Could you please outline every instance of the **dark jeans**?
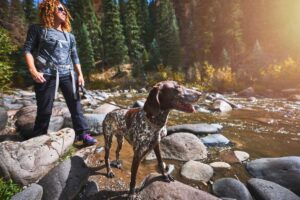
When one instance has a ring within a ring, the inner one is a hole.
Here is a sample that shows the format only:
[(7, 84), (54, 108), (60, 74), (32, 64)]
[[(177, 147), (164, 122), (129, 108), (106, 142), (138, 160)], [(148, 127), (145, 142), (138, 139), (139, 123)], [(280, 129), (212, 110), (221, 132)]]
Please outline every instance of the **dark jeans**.
[[(46, 82), (42, 83), (34, 83), (34, 87), (36, 95), (37, 105), (37, 114), (33, 131), (33, 136), (39, 136), (37, 135), (47, 134), (47, 132), (52, 112), (53, 105), (55, 92), (56, 77), (52, 76), (44, 75)], [(74, 99), (71, 76), (64, 76), (59, 78), (59, 86), (62, 92), (65, 99), (71, 115), (73, 125), (76, 135), (80, 134), (83, 132), (88, 130), (88, 126), (82, 112), (78, 90), (78, 85), (76, 82), (77, 92), (77, 96), (78, 96), (77, 100)]]

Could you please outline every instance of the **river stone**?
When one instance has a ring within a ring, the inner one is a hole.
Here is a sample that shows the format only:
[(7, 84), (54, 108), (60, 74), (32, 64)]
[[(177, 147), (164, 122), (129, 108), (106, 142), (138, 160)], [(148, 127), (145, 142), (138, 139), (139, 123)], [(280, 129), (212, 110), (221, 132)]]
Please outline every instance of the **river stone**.
[(141, 101), (139, 100), (135, 102), (132, 106), (132, 108), (142, 108), (144, 106), (145, 102), (146, 101)]
[(4, 129), (6, 126), (8, 119), (8, 114), (5, 108), (4, 107), (0, 107), (0, 131)]
[(190, 160), (182, 166), (181, 173), (182, 176), (186, 178), (191, 180), (208, 182), (213, 175), (213, 168), (210, 166), (206, 164), (199, 162), (191, 160)]
[(247, 160), (247, 158), (248, 160), (250, 156), (247, 152), (241, 151), (234, 151), (234, 153), (237, 158), (240, 162), (243, 162)]
[(239, 92), (237, 95), (241, 97), (250, 97), (255, 96), (255, 91), (253, 87), (249, 87)]
[[(84, 114), (84, 116), (88, 125), (89, 129), (90, 132), (94, 134), (101, 134), (103, 130), (102, 129), (102, 123), (106, 115), (104, 114)], [(65, 119), (64, 127), (68, 127), (72, 128), (73, 126), (71, 118), (71, 116), (66, 116)]]
[(207, 146), (222, 146), (230, 144), (230, 140), (229, 140), (224, 136), (221, 134), (211, 134), (205, 137), (200, 138), (203, 143)]
[(18, 92), (21, 97), (35, 97), (35, 92), (28, 91), (22, 90)]
[(216, 133), (219, 131), (218, 127), (217, 127), (214, 125), (209, 124), (205, 123), (200, 123), (196, 124), (186, 124), (171, 126), (167, 128), (168, 134), (170, 134), (178, 132), (188, 132), (201, 135)]
[(213, 192), (216, 196), (221, 197), (231, 198), (239, 200), (252, 200), (252, 197), (245, 185), (239, 181), (235, 179), (231, 178), (221, 178), (223, 179), (218, 179), (218, 180), (214, 182), (213, 187), (212, 185)]
[(62, 130), (62, 128), (64, 124), (64, 118), (61, 116), (52, 116), (50, 119), (50, 123), (48, 128), (48, 132), (52, 132), (59, 131), (61, 128)]
[[(167, 159), (171, 159), (183, 161), (194, 160), (198, 160), (202, 159), (207, 158), (207, 152), (206, 148), (198, 137), (194, 135), (189, 133), (176, 133), (169, 136), (164, 137), (161, 141), (160, 143), (161, 151), (162, 158)], [(146, 161), (147, 160), (157, 159), (153, 151), (146, 157)]]
[(44, 189), (43, 200), (69, 200), (74, 199), (77, 194), (78, 194), (80, 190), (87, 182), (89, 174), (89, 169), (81, 158), (76, 156), (71, 158), (64, 161), (54, 168), (45, 176), (38, 182)]
[(231, 165), (225, 162), (215, 162), (208, 164), (215, 169), (230, 169), (231, 167)]
[[(300, 197), (286, 188), (283, 187), (273, 182), (264, 180), (262, 179), (253, 178), (249, 180), (248, 179), (247, 185), (251, 193), (254, 197), (255, 199), (264, 200), (291, 200), (300, 200)], [(299, 185), (296, 186), (299, 187)]]
[(74, 143), (75, 134), (72, 129), (62, 129), (61, 131), (49, 133), (49, 134), (36, 137), (22, 142), (6, 141), (0, 143), (0, 175), (6, 179), (11, 179), (18, 183), (22, 185), (27, 185), (34, 182), (42, 177), (50, 171), (55, 165), (59, 159), (69, 148)]
[(284, 187), (289, 189), (295, 193), (300, 196), (300, 157), (290, 156), (291, 157), (269, 158), (263, 158), (252, 161), (247, 163), (246, 167), (249, 173), (256, 178), (268, 180), (276, 183)]
[(34, 183), (24, 190), (14, 195), (11, 199), (12, 200), (41, 200), (42, 198), (43, 192), (43, 188), (39, 185)]
[(96, 108), (93, 113), (98, 114), (105, 114), (105, 115), (110, 112), (116, 109), (119, 109), (119, 107), (117, 107), (117, 106), (106, 103)]
[(289, 96), (288, 99), (290, 101), (300, 101), (300, 94), (296, 94)]
[(141, 190), (139, 194), (138, 199), (149, 200), (159, 200), (157, 199), (164, 200), (170, 200), (174, 199), (179, 200), (216, 200), (220, 199), (208, 193), (194, 188), (177, 181), (171, 182), (169, 183), (162, 180), (161, 175), (155, 174), (151, 173), (153, 174), (151, 174), (145, 178), (142, 184)]
[(223, 112), (221, 113), (225, 112), (229, 112), (232, 111), (232, 108), (230, 104), (229, 104), (225, 101), (221, 100), (217, 99), (219, 100), (215, 100), (211, 106), (210, 109), (214, 111)]

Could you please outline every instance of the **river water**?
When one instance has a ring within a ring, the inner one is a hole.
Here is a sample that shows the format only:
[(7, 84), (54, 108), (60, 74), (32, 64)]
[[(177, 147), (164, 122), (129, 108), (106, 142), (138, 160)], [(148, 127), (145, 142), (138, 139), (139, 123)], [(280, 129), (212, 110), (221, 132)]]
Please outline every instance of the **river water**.
[[(266, 157), (300, 156), (300, 102), (294, 102), (283, 99), (277, 99), (261, 98), (254, 101), (247, 101), (249, 99), (226, 96), (230, 101), (240, 106), (240, 108), (227, 113), (198, 112), (190, 114), (172, 111), (167, 125), (191, 123), (217, 123), (223, 126), (221, 133), (231, 141), (233, 145), (229, 147), (219, 147), (209, 148), (209, 154), (208, 159), (200, 161), (204, 163), (209, 163), (213, 161), (224, 161), (230, 162), (230, 153), (234, 150), (244, 151), (250, 154), (250, 160)], [(167, 160), (166, 163), (175, 165), (175, 169), (172, 175), (177, 180), (203, 190), (210, 190), (210, 184), (215, 180), (222, 177), (234, 177), (245, 183), (250, 177), (243, 165), (238, 163), (231, 163), (232, 169), (215, 170), (212, 182), (207, 184), (185, 180), (180, 174), (180, 169), (184, 162)], [(122, 170), (114, 169), (114, 171), (119, 178), (127, 184), (130, 182), (130, 171), (132, 155), (132, 149), (126, 141), (121, 152), (121, 157), (124, 166)], [(141, 182), (149, 173), (157, 171), (156, 165), (156, 161), (142, 162), (138, 174), (137, 181)], [(144, 99), (145, 95), (137, 95), (132, 97), (120, 97), (112, 99), (118, 104), (126, 106), (131, 105), (134, 101)], [(104, 152), (94, 157), (95, 161), (103, 160)], [(111, 159), (114, 159), (115, 145), (115, 141), (111, 153)], [(100, 144), (104, 145), (102, 136), (99, 136)], [(199, 102), (200, 107), (203, 107), (201, 102)], [(105, 173), (104, 168), (101, 172)]]

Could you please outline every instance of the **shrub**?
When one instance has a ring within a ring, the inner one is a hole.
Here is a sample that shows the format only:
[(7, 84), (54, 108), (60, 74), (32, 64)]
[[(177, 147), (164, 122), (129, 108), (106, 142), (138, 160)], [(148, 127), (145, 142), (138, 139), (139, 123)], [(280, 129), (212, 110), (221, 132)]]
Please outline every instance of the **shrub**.
[(12, 196), (13, 196), (17, 193), (21, 191), (21, 187), (13, 182), (12, 180), (6, 181), (1, 178), (0, 179), (0, 199), (3, 200), (10, 200)]
[(231, 68), (227, 66), (228, 67), (217, 68), (219, 69), (215, 70), (213, 78), (213, 89), (217, 90), (218, 91), (233, 91), (236, 87), (236, 80), (235, 73), (233, 73)]

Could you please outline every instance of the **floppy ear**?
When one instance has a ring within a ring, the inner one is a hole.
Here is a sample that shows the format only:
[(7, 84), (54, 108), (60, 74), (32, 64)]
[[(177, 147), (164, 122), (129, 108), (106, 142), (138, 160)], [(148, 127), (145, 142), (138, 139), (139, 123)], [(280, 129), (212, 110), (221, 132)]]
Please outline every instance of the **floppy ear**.
[(160, 110), (159, 93), (159, 87), (155, 86), (156, 87), (153, 87), (148, 96), (146, 101), (144, 105), (144, 109), (146, 112), (146, 113), (154, 116), (158, 115)]

